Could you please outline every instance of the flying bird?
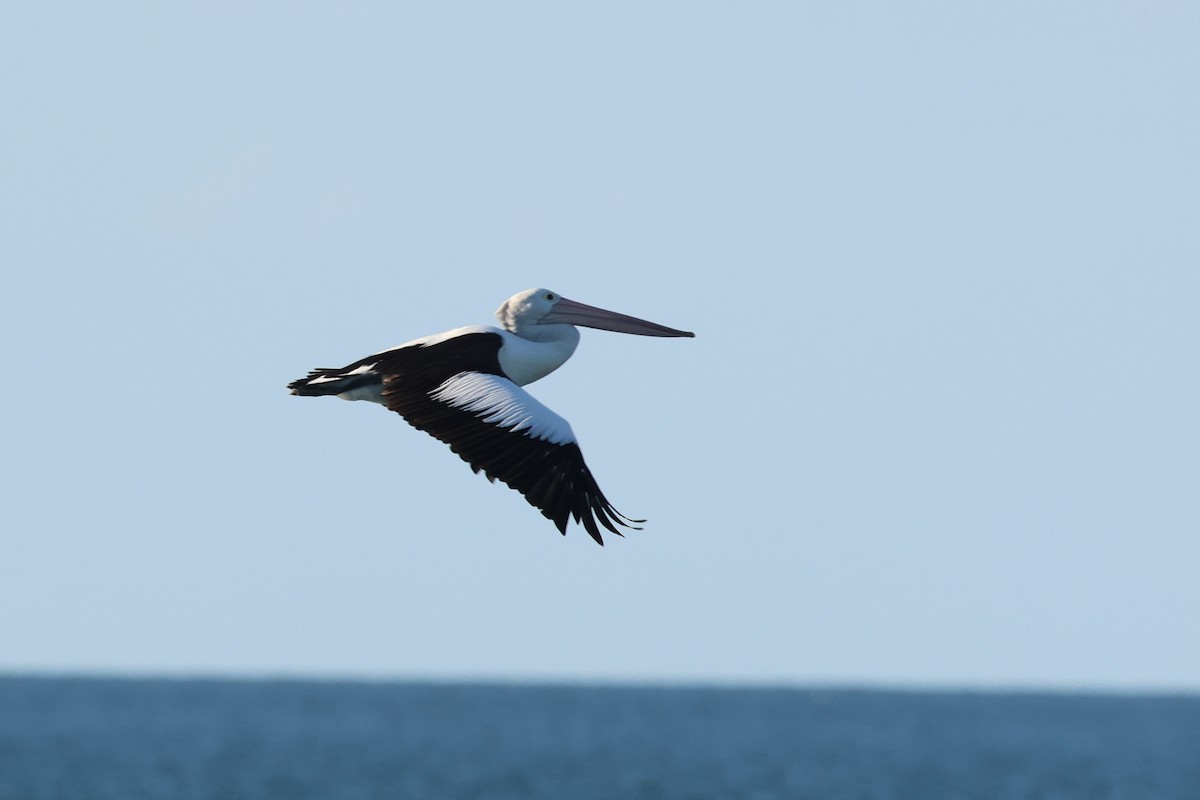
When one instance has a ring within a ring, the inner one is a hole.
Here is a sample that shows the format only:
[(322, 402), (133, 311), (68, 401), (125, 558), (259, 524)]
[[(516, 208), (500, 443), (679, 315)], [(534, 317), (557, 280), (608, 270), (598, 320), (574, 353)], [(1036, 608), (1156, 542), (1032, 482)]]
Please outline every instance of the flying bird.
[(621, 515), (607, 500), (587, 466), (569, 423), (522, 388), (554, 371), (572, 357), (581, 336), (575, 325), (643, 336), (691, 337), (695, 334), (566, 299), (552, 291), (536, 287), (511, 296), (495, 313), (503, 328), (468, 326), (415, 340), (362, 359), (340, 369), (318, 369), (287, 385), (293, 395), (337, 397), (378, 403), (400, 414), (408, 423), (445, 443), (477, 473), (482, 472), (491, 481), (498, 479), (520, 493), (564, 534), (571, 517), (599, 544), (604, 544), (599, 525), (622, 537), (619, 527), (637, 529), (643, 521)]

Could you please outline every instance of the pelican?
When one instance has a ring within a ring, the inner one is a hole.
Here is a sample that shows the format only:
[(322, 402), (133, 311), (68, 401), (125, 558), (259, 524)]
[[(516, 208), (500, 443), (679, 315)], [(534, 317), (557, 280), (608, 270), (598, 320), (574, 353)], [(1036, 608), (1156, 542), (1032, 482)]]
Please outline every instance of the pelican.
[(538, 288), (522, 291), (505, 301), (495, 313), (502, 327), (468, 326), (414, 340), (357, 361), (341, 369), (318, 369), (287, 385), (293, 396), (336, 396), (346, 400), (376, 402), (399, 414), (411, 425), (445, 443), (478, 474), (481, 470), (490, 482), (498, 479), (520, 493), (564, 534), (572, 516), (600, 546), (604, 544), (598, 523), (614, 534), (624, 536), (618, 526), (635, 530), (644, 521), (622, 515), (609, 503), (588, 468), (569, 423), (522, 388), (554, 371), (572, 356), (580, 340), (579, 326), (644, 336), (693, 338), (694, 334), (570, 300), (548, 289)]

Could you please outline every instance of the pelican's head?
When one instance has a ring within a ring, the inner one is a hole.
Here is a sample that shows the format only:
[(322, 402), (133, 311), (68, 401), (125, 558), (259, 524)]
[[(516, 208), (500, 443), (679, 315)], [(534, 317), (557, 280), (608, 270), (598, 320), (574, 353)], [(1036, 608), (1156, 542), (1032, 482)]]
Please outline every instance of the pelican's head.
[(507, 300), (496, 312), (496, 317), (506, 330), (529, 339), (545, 338), (541, 334), (548, 334), (550, 326), (573, 325), (639, 335), (665, 337), (694, 337), (694, 333), (675, 329), (567, 299), (549, 289), (535, 288), (518, 293)]

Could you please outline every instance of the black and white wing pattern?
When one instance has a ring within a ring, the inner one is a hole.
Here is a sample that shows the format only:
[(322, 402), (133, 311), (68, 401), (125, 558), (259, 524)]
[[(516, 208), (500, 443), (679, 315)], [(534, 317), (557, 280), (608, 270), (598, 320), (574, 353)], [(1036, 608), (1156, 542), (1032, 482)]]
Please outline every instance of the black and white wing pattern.
[(604, 544), (598, 523), (616, 535), (623, 535), (618, 526), (635, 529), (640, 521), (623, 516), (607, 501), (587, 466), (569, 423), (504, 375), (498, 356), (502, 341), (499, 334), (481, 332), (461, 335), (442, 341), (406, 347), (380, 354), (371, 371), (382, 378), (382, 400), (387, 407), (403, 416), (413, 426), (444, 442), (477, 472), (482, 472), (490, 480), (499, 480), (519, 492), (564, 534), (570, 518), (581, 524), (598, 544)]

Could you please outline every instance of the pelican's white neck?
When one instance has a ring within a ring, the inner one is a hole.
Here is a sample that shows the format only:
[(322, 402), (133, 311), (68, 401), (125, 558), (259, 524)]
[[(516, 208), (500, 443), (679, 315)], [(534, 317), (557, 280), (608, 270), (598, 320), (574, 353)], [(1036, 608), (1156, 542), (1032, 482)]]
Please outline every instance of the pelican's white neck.
[[(537, 340), (508, 331), (502, 333), (504, 342), (498, 354), (500, 365), (507, 376), (517, 385), (526, 385), (546, 376), (564, 364), (573, 354), (580, 340), (579, 330), (570, 325), (529, 326), (545, 328)], [(558, 334), (552, 338), (543, 335), (552, 331)]]

